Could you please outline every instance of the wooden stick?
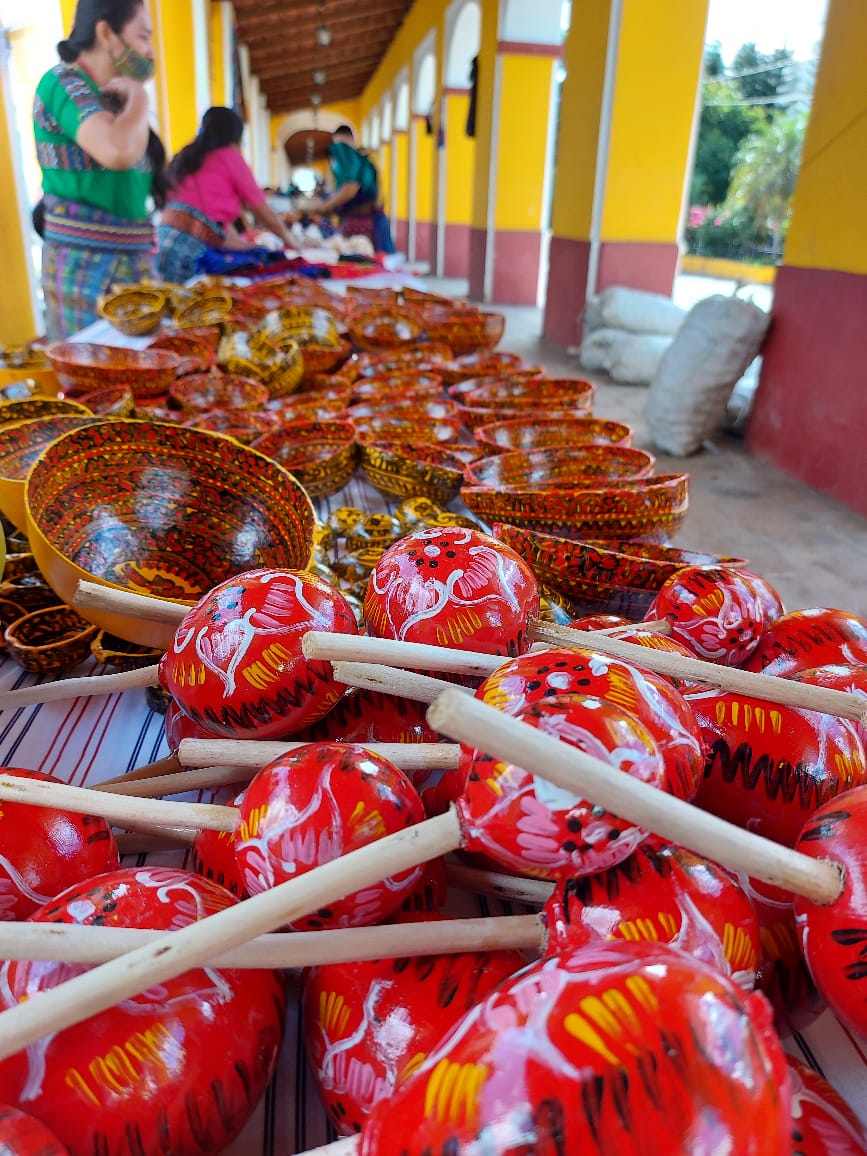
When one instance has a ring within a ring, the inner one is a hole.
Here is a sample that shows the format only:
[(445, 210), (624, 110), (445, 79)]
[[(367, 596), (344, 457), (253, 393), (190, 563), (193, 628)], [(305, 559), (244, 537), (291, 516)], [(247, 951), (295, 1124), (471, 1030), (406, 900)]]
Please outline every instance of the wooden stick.
[(171, 754), (161, 759), (128, 772), (126, 774), (107, 779), (92, 789), (107, 789), (119, 783), (127, 783), (138, 780), (159, 777), (180, 772), (183, 768), (177, 756), (177, 752), (172, 752)]
[(158, 665), (112, 674), (65, 679), (4, 692), (0, 692), (0, 710), (9, 709), (73, 698), (106, 695), (136, 689), (142, 689), (158, 682)]
[(88, 789), (104, 794), (119, 795), (141, 799), (155, 798), (192, 791), (248, 783), (257, 772), (258, 768), (232, 765), (228, 766), (209, 765), (166, 775), (128, 781), (115, 781), (110, 784), (102, 783)]
[[(309, 743), (248, 740), (206, 739), (181, 739), (176, 756), (183, 767), (190, 768), (213, 766), (217, 764), (248, 768), (260, 768), (277, 758)], [(372, 742), (359, 744), (387, 759), (403, 770), (450, 769), (458, 765), (459, 749), (455, 743), (384, 743)], [(446, 685), (438, 681), (438, 690)]]
[[(671, 623), (667, 618), (630, 623), (593, 632), (595, 638), (598, 633), (615, 636), (621, 631), (639, 630), (664, 636), (670, 636), (672, 632)], [(530, 625), (535, 626), (535, 619)], [(540, 625), (542, 620), (538, 620)]]
[(704, 683), (725, 690), (790, 706), (829, 714), (867, 724), (867, 701), (863, 696), (724, 666), (663, 651), (650, 649), (606, 635), (580, 631), (548, 624), (534, 624), (529, 632), (534, 639), (550, 645), (594, 649), (665, 675)]
[[(386, 693), (427, 703), (433, 702), (444, 689), (451, 685), (443, 680), (394, 667), (370, 663), (333, 661), (332, 668), (336, 680), (347, 685)], [(468, 688), (457, 688), (470, 696), (474, 693)]]
[(80, 580), (72, 601), (73, 606), (129, 615), (143, 620), (166, 624), (176, 627), (194, 603), (182, 604), (159, 598), (137, 594), (130, 591), (119, 591), (92, 581)]
[[(446, 920), (297, 933), (265, 934), (204, 962), (216, 967), (259, 968), (294, 968), (386, 958), (510, 949), (544, 949), (544, 927), (538, 915), (521, 915)], [(53, 960), (62, 962), (100, 964), (152, 943), (164, 936), (165, 932), (135, 928), (79, 926), (70, 923), (0, 923), (0, 960)]]
[(302, 639), (302, 652), (307, 659), (369, 662), (420, 670), (433, 670), (486, 677), (507, 661), (506, 657), (417, 643), (403, 642), (364, 635), (352, 635), (319, 631), (307, 631)]
[(453, 738), (472, 745), (494, 757), (533, 770), (558, 786), (580, 793), (619, 816), (717, 862), (820, 903), (832, 903), (843, 892), (840, 868), (829, 861), (819, 861), (739, 828), (626, 774), (613, 773), (610, 766), (484, 703), (449, 689), (426, 712), (431, 726)]
[(205, 804), (143, 799), (130, 800), (126, 797), (58, 783), (0, 775), (0, 800), (100, 816), (117, 825), (154, 824), (198, 830), (205, 828), (230, 832), (236, 830), (239, 814), (236, 808)]
[(513, 900), (543, 907), (554, 891), (554, 884), (546, 880), (526, 878), (475, 868), (455, 860), (448, 860), (445, 865), (446, 873), (449, 884), (459, 889), (489, 894), (508, 900)]
[(82, 1021), (124, 999), (170, 979), (261, 934), (265, 934), (350, 894), (459, 847), (462, 833), (454, 810), (414, 826), (397, 832), (178, 931), (161, 936), (151, 944), (128, 953), (48, 991), (44, 991), (0, 1013), (0, 1060), (9, 1057), (48, 1033), (53, 1034)]

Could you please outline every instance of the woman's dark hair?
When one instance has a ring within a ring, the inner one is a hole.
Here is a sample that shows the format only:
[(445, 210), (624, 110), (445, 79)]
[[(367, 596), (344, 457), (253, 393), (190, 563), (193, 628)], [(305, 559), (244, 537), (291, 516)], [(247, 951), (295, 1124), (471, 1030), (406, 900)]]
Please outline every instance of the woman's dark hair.
[(175, 156), (170, 167), (170, 176), (175, 184), (196, 173), (202, 166), (208, 154), (218, 149), (239, 143), (243, 137), (244, 123), (240, 116), (230, 108), (217, 106), (209, 108), (203, 116), (198, 137)]
[(106, 21), (115, 33), (119, 34), (140, 9), (145, 0), (78, 0), (72, 30), (68, 38), (59, 42), (56, 49), (61, 60), (67, 63), (73, 63), (82, 52), (93, 47), (96, 39), (96, 24), (101, 21)]
[(167, 156), (165, 148), (160, 137), (150, 128), (146, 152), (151, 164), (152, 176), (151, 196), (157, 209), (164, 208), (173, 184), (166, 162)]

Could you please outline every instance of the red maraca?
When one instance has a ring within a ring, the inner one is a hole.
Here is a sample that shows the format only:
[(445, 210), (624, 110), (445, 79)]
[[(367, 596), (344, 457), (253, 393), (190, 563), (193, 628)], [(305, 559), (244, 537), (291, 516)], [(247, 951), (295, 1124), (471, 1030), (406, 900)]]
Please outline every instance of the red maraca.
[(693, 799), (700, 783), (704, 763), (699, 726), (690, 706), (666, 679), (640, 667), (591, 650), (549, 648), (505, 661), (478, 689), (476, 697), (511, 714), (526, 704), (536, 703), (552, 696), (571, 693), (590, 694), (609, 700), (636, 717), (647, 727), (666, 761), (666, 788), (681, 797)]
[[(285, 1004), (282, 983), (275, 972), (207, 969), (191, 971), (89, 1019), (86, 1032), (54, 1030), (40, 1044), (0, 1064), (0, 1085), (6, 1098), (38, 1116), (75, 1153), (220, 1152), (243, 1127), (263, 1092), (275, 1064), (283, 1033)], [(33, 915), (34, 921), (177, 929), (231, 906), (236, 902), (221, 888), (187, 871), (134, 867), (108, 873), (69, 889)], [(38, 1003), (44, 993), (85, 968), (77, 964), (8, 962), (0, 966), (0, 999), (5, 1007), (29, 1000)]]
[(169, 650), (160, 662), (160, 680), (182, 709), (195, 722), (218, 735), (266, 739), (286, 736), (320, 719), (339, 699), (344, 688), (335, 683), (326, 664), (306, 661), (300, 651), (301, 638), (309, 629), (357, 633), (353, 612), (340, 592), (314, 576), (302, 572), (265, 569), (242, 574), (215, 587), (182, 618)]
[(364, 603), (364, 613), (369, 633), (380, 637), (463, 648), (484, 653), (514, 655), (528, 649), (527, 623), (539, 613), (539, 587), (529, 567), (514, 551), (479, 531), (458, 527), (445, 527), (420, 530), (399, 540), (385, 551), (371, 574)]
[(814, 1071), (788, 1054), (786, 1061), (791, 1091), (792, 1138), (792, 1156), (867, 1156), (867, 1133), (857, 1116), (830, 1084)]
[(324, 1107), (338, 1132), (345, 1135), (361, 1130), (368, 1111), (381, 1099), (387, 1100), (456, 1022), (505, 979), (525, 966), (525, 959), (518, 950), (370, 961), (362, 964), (335, 964), (314, 968), (304, 976), (303, 1015), (305, 1049)]
[[(59, 809), (35, 809), (25, 804), (7, 801), (0, 805), (0, 920), (22, 920), (72, 884), (117, 867), (119, 863), (117, 847), (107, 822), (93, 815), (75, 814)], [(3, 775), (59, 784), (59, 779), (38, 772), (14, 768), (3, 768)]]
[(686, 697), (698, 720), (707, 754), (704, 777), (696, 800), (698, 805), (730, 821), (791, 847), (811, 813), (833, 796), (867, 781), (867, 754), (852, 722), (829, 715), (775, 704), (729, 692), (705, 691), (688, 693)]
[(69, 1156), (69, 1152), (40, 1120), (8, 1104), (0, 1103), (0, 1156)]
[(747, 991), (754, 987), (760, 951), (759, 923), (751, 901), (730, 875), (705, 858), (650, 836), (622, 863), (599, 874), (561, 879), (545, 906), (543, 918), (548, 931), (544, 954), (562, 953), (590, 943), (614, 938), (634, 941), (667, 942), (730, 976)]
[[(795, 681), (823, 687), (861, 696), (867, 700), (867, 658), (863, 664), (832, 664), (804, 670), (799, 670), (788, 676)], [(867, 751), (867, 722), (853, 720), (853, 724)]]
[(757, 648), (746, 665), (746, 669), (787, 678), (799, 670), (830, 664), (867, 664), (867, 621), (842, 610), (821, 608), (791, 611), (768, 625)]
[(670, 577), (658, 591), (645, 616), (648, 620), (668, 620), (672, 637), (681, 642), (695, 655), (703, 659), (731, 666), (740, 666), (757, 647), (764, 623), (763, 609), (753, 589), (735, 570), (723, 567), (685, 567)]
[[(390, 833), (416, 825), (424, 816), (422, 805), (408, 778), (387, 760), (356, 744), (314, 743), (270, 763), (253, 780), (241, 798), (239, 830), (235, 838), (235, 855), (248, 893), (257, 894)], [(416, 868), (344, 898), (292, 925), (295, 930), (377, 923), (397, 909), (419, 881), (421, 870)]]
[(745, 993), (716, 971), (667, 946), (613, 942), (542, 960), (518, 973), (470, 1011), (391, 1098), (374, 1106), (365, 1122), (357, 1151), (364, 1156), (395, 1150), (390, 1138), (400, 1136), (399, 1150), (407, 1156), (436, 1152), (496, 1152), (498, 1156), (555, 1152), (628, 1156), (657, 1152), (672, 1156), (725, 1152), (746, 1156), (791, 1156), (791, 1142), (788, 1089), (783, 1050), (771, 1026), (768, 1007), (761, 995)]

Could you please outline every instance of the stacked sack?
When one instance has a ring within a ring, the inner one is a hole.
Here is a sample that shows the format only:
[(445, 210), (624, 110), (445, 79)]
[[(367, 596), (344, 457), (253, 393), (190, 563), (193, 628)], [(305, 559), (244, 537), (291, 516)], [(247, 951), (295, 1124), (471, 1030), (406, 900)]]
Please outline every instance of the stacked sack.
[(584, 336), (579, 351), (580, 364), (585, 371), (606, 372), (616, 383), (647, 386), (654, 377), (661, 361), (686, 316), (687, 311), (674, 304), (667, 296), (624, 287), (610, 287), (587, 301), (582, 319)]

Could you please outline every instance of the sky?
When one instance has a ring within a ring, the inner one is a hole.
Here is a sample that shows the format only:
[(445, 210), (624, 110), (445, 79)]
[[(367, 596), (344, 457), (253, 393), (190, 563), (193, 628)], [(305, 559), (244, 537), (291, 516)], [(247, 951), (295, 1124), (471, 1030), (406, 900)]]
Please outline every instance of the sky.
[(815, 44), (821, 39), (827, 0), (710, 0), (706, 36), (706, 42), (720, 41), (724, 63), (730, 64), (739, 47), (746, 42), (753, 42), (759, 51), (767, 54), (780, 47), (792, 49), (796, 60), (808, 60), (812, 57)]

